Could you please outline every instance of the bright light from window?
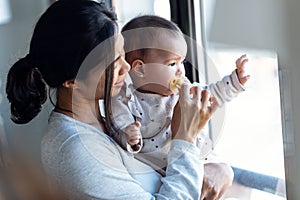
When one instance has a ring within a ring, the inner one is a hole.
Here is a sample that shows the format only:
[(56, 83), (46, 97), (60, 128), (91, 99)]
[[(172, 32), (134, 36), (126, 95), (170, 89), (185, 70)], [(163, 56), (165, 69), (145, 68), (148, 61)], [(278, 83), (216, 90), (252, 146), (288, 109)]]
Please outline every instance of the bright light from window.
[(154, 10), (155, 14), (167, 19), (170, 19), (171, 18), (170, 11), (170, 7), (169, 0), (155, 0), (154, 3)]
[[(247, 90), (232, 101), (226, 104), (226, 112), (222, 135), (216, 146), (215, 151), (222, 159), (228, 162), (233, 166), (251, 171), (273, 176), (284, 179), (285, 175), (284, 170), (284, 161), (281, 118), (280, 96), (277, 57), (275, 53), (263, 51), (251, 51), (247, 53), (249, 61), (246, 65), (251, 78), (247, 86)], [(242, 50), (216, 50), (210, 54), (221, 75), (229, 74), (234, 68), (236, 59), (246, 51)], [(265, 195), (265, 193), (253, 190), (251, 199), (274, 199), (275, 195)], [(284, 198), (276, 196), (276, 199), (282, 199)]]
[(0, 24), (4, 24), (9, 22), (11, 18), (11, 14), (9, 4), (10, 3), (6, 0), (0, 0)]

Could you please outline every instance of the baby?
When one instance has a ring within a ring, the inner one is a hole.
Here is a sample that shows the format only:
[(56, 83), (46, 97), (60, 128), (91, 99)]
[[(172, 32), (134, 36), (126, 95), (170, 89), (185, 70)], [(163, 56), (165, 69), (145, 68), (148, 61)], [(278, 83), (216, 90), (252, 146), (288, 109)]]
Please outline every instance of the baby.
[[(112, 101), (112, 114), (118, 130), (112, 137), (125, 149), (133, 153), (135, 157), (150, 165), (159, 171), (165, 167), (167, 162), (167, 154), (172, 136), (171, 125), (173, 110), (178, 101), (178, 90), (169, 82), (176, 81), (179, 88), (181, 80), (186, 82), (184, 64), (185, 58), (187, 50), (187, 46), (182, 33), (178, 27), (172, 22), (157, 16), (141, 16), (133, 19), (124, 26), (122, 30), (125, 41), (126, 60), (131, 65), (130, 76), (132, 83), (124, 86), (119, 94)], [(245, 74), (245, 63), (248, 61), (245, 55), (236, 60), (236, 68), (229, 76), (225, 76), (222, 80), (214, 84), (210, 84), (207, 88), (220, 106), (237, 96), (238, 93), (244, 91), (244, 86), (250, 76)], [(197, 146), (201, 149), (204, 144), (205, 133), (201, 133), (197, 142)]]

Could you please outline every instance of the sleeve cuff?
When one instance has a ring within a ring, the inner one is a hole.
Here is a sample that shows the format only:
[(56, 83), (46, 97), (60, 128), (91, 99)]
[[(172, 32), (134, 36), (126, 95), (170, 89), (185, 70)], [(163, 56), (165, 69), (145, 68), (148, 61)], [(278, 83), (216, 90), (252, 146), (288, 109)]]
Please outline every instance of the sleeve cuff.
[(175, 139), (173, 140), (172, 141), (170, 153), (171, 151), (172, 155), (172, 156), (176, 157), (180, 157), (183, 153), (187, 152), (192, 154), (198, 157), (199, 157), (200, 153), (200, 150), (196, 145), (189, 142), (184, 141), (184, 140)]
[(134, 154), (135, 154), (140, 152), (143, 146), (143, 139), (141, 139), (140, 146), (137, 150), (134, 150), (126, 141), (127, 151)]

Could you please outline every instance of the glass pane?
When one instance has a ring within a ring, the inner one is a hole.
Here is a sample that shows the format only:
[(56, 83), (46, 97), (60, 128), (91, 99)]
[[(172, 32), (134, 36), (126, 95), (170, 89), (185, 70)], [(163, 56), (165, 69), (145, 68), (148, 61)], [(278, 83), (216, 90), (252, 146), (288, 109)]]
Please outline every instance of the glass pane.
[[(249, 61), (246, 65), (248, 73), (252, 75), (247, 85), (247, 90), (232, 101), (225, 105), (225, 117), (222, 122), (216, 123), (222, 123), (221, 136), (215, 148), (215, 152), (224, 160), (228, 162), (233, 166), (244, 169), (284, 179), (285, 175), (284, 170), (284, 161), (281, 118), (280, 95), (279, 87), (278, 68), (277, 57), (276, 53), (269, 51), (221, 48), (208, 51), (214, 66), (210, 66), (207, 68), (215, 67), (221, 76), (231, 73), (235, 68), (235, 60), (243, 54), (247, 54)], [(251, 194), (251, 199), (275, 199), (273, 198), (285, 199), (280, 197), (263, 193), (257, 190), (253, 190)], [(212, 133), (218, 135), (221, 133)]]

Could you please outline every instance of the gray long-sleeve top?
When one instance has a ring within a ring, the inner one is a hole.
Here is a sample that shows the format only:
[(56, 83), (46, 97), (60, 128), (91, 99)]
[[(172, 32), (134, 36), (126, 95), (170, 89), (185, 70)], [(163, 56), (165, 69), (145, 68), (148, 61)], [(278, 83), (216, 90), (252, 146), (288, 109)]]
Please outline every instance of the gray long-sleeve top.
[(63, 188), (72, 199), (89, 200), (102, 199), (125, 200), (140, 199), (138, 200), (161, 199), (185, 199), (183, 200), (193, 199), (198, 200), (200, 197), (203, 178), (203, 165), (198, 157), (200, 151), (193, 144), (180, 140), (173, 140), (168, 157), (168, 164), (165, 178), (163, 177), (150, 167), (134, 158), (133, 155), (122, 149), (114, 140), (104, 133), (91, 126), (73, 119), (57, 112), (52, 112), (49, 121), (49, 127), (47, 132), (42, 141), (42, 162), (47, 173), (55, 182), (59, 187)]

